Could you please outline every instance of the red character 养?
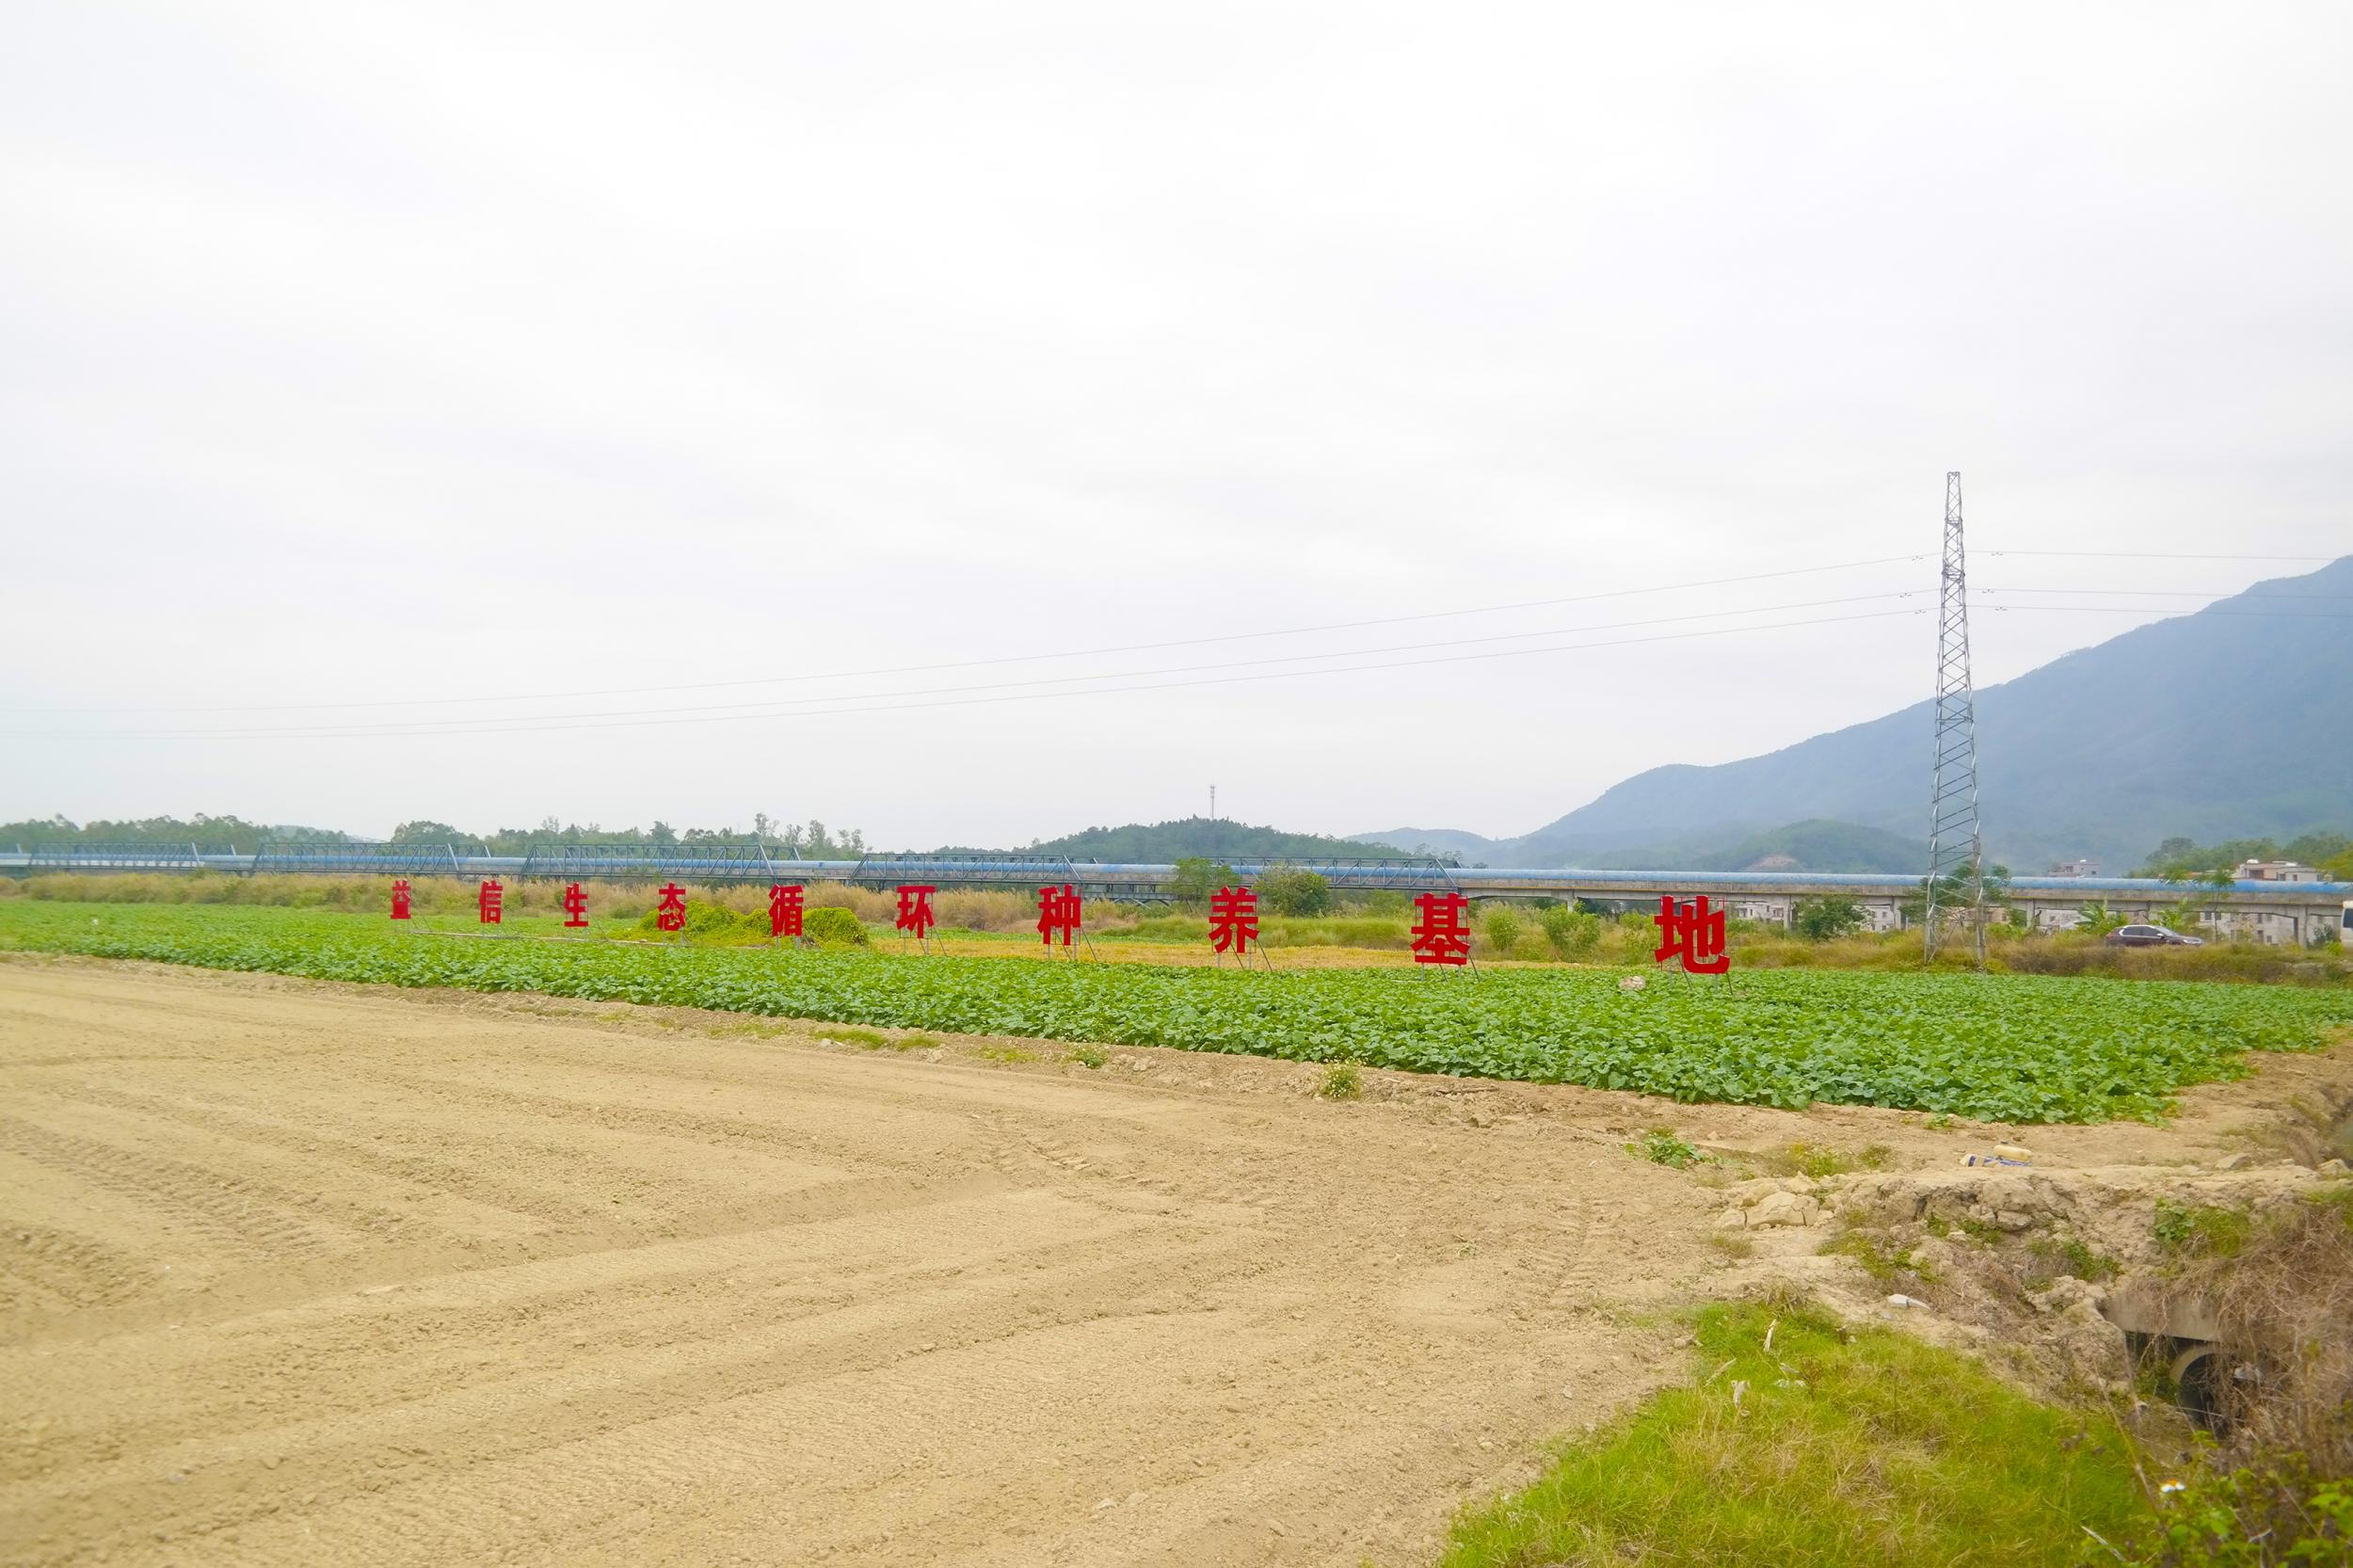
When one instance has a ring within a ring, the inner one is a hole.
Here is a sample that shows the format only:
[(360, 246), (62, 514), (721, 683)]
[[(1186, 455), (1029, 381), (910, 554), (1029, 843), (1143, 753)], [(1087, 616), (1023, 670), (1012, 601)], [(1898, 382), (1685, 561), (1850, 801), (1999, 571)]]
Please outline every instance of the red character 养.
[(1230, 952), (1244, 957), (1258, 936), (1259, 924), (1255, 890), (1247, 887), (1237, 888), (1225, 887), (1217, 890), (1209, 902), (1209, 935), (1214, 952), (1221, 954)]

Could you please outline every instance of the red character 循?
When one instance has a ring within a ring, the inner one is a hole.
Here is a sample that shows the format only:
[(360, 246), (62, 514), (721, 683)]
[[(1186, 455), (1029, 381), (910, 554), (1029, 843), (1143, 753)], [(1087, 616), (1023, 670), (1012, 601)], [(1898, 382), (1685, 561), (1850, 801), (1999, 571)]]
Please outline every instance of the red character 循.
[(1080, 926), (1082, 897), (1071, 885), (1064, 885), (1058, 888), (1050, 886), (1038, 888), (1039, 914), (1036, 927), (1040, 932), (1043, 944), (1051, 948), (1056, 932), (1061, 934), (1063, 946), (1069, 947)]
[(567, 929), (584, 929), (589, 923), (585, 917), (586, 898), (581, 884), (574, 882), (568, 885), (562, 897), (561, 905), (568, 917), (564, 924)]
[(771, 885), (769, 906), (772, 938), (790, 936), (798, 939), (803, 934), (804, 913), (804, 890), (801, 885)]
[(392, 888), (391, 919), (397, 920), (408, 920), (411, 919), (411, 884), (406, 878), (392, 882)]
[(1470, 942), (1465, 919), (1468, 904), (1466, 896), (1452, 890), (1443, 893), (1422, 893), (1415, 901), (1420, 918), (1410, 933), (1415, 963), (1462, 967), (1469, 961)]
[(1726, 915), (1721, 909), (1710, 911), (1708, 897), (1700, 894), (1692, 904), (1679, 905), (1671, 895), (1661, 895), (1659, 913), (1653, 918), (1661, 934), (1660, 944), (1654, 953), (1655, 962), (1679, 956), (1685, 971), (1699, 974), (1724, 974), (1731, 964), (1726, 950)]
[(1255, 891), (1248, 887), (1233, 888), (1219, 888), (1210, 901), (1209, 932), (1213, 951), (1221, 954), (1230, 952), (1243, 957), (1258, 936), (1259, 925)]
[(480, 885), (478, 895), (478, 923), (492, 924), (502, 923), (503, 906), (503, 886), (495, 880), (485, 880)]
[(681, 931), (685, 922), (685, 906), (682, 888), (674, 883), (665, 883), (659, 890), (660, 902), (657, 911), (656, 926), (661, 931), (674, 933)]
[(931, 902), (936, 888), (931, 885), (902, 885), (897, 888), (898, 904), (895, 924), (897, 929), (910, 934), (920, 941), (925, 939), (929, 929), (936, 922)]

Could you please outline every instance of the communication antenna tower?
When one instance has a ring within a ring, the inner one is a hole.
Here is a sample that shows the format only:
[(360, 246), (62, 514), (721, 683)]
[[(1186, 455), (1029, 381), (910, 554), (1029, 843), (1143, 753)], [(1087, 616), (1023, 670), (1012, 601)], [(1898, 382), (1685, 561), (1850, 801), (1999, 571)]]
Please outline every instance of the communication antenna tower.
[(1934, 957), (1939, 936), (1938, 883), (1966, 866), (1969, 907), (1979, 967), (1984, 961), (1982, 840), (1978, 813), (1978, 782), (1969, 646), (1961, 473), (1947, 472), (1934, 708), (1934, 753), (1930, 831), (1924, 924), (1924, 960)]

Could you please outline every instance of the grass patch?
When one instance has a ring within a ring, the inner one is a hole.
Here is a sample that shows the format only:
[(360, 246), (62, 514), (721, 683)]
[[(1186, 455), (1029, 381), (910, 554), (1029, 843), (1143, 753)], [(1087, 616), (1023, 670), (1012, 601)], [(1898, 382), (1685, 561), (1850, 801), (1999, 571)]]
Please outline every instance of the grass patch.
[(1802, 1143), (1792, 1143), (1785, 1152), (1757, 1157), (1771, 1174), (1819, 1178), (1865, 1170), (1873, 1171), (1884, 1169), (1893, 1158), (1893, 1151), (1886, 1144), (1873, 1144), (1857, 1152)]
[(1698, 1320), (1700, 1384), (1655, 1396), (1633, 1415), (1561, 1450), (1545, 1476), (1525, 1491), (1465, 1512), (1453, 1527), (1443, 1568), (1648, 1564), (1695, 1568), (1843, 1568), (1858, 1564), (2062, 1564), (2079, 1561), (2086, 1524), (2115, 1540), (2141, 1512), (2125, 1437), (2110, 1421), (2041, 1404), (2002, 1384), (1971, 1360), (1879, 1328), (1846, 1336), (1835, 1323), (1813, 1314), (1745, 1305), (1709, 1307)]
[(1329, 1064), (1323, 1072), (1317, 1093), (1321, 1097), (1337, 1100), (1352, 1100), (1360, 1097), (1362, 1091), (1361, 1071), (1353, 1062)]
[(813, 1032), (817, 1038), (856, 1046), (869, 1049), (880, 1048), (890, 1043), (886, 1036), (874, 1030), (849, 1026), (829, 1026), (817, 1029)]
[(1627, 1150), (1652, 1162), (1678, 1169), (1686, 1168), (1703, 1157), (1696, 1146), (1667, 1128), (1656, 1128), (1647, 1131), (1639, 1142), (1625, 1145)]
[(1821, 1256), (1844, 1256), (1856, 1261), (1882, 1289), (1909, 1284), (1933, 1284), (1937, 1275), (1934, 1267), (1909, 1250), (1890, 1251), (1863, 1232), (1850, 1231), (1822, 1245)]
[(1753, 1257), (1755, 1250), (1753, 1240), (1744, 1235), (1718, 1231), (1710, 1233), (1708, 1240), (1712, 1248), (1733, 1259)]
[(1025, 1048), (1011, 1046), (984, 1046), (978, 1048), (976, 1054), (987, 1060), (1007, 1064), (1035, 1063), (1041, 1059), (1040, 1053)]
[(2246, 1244), (2250, 1227), (2249, 1216), (2242, 1211), (2212, 1207), (2189, 1207), (2160, 1198), (2154, 1205), (2153, 1236), (2161, 1250), (2172, 1260), (2226, 1259), (2236, 1256)]
[(1070, 1048), (1065, 1053), (1065, 1059), (1090, 1069), (1098, 1069), (1107, 1064), (1108, 1054), (1099, 1047), (1082, 1044)]

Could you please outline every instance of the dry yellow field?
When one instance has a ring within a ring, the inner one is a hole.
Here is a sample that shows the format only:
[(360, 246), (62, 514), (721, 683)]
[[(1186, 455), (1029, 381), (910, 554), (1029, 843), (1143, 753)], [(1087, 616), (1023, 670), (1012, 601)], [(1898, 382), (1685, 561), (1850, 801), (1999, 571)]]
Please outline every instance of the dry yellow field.
[(1527, 1477), (1542, 1445), (1681, 1370), (1672, 1323), (1621, 1309), (1684, 1296), (1706, 1268), (1707, 1193), (1623, 1154), (1617, 1128), (1480, 1112), (1477, 1085), (1341, 1105), (1311, 1097), (1311, 1068), (1121, 1049), (1105, 1068), (984, 1061), (970, 1041), (910, 1056), (822, 1044), (792, 1027), (512, 998), (399, 993), (153, 968), (23, 959), (0, 962), (0, 1561), (27, 1564), (891, 1563), (996, 1565), (1416, 1562), (1461, 1499)]

